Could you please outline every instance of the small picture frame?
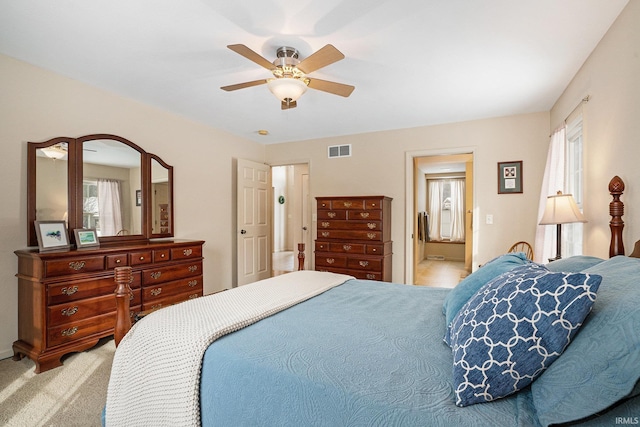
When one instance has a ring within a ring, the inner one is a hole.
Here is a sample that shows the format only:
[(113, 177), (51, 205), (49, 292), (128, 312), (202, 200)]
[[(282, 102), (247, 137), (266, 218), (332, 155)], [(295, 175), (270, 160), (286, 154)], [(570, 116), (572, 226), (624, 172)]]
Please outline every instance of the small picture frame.
[(95, 229), (74, 229), (75, 241), (78, 249), (92, 247), (97, 247), (100, 245), (98, 237)]
[(136, 206), (141, 206), (142, 198), (141, 194), (141, 190), (136, 190), (136, 196), (135, 200), (136, 202)]
[(34, 221), (38, 244), (40, 251), (68, 249), (70, 247), (68, 233), (66, 226), (66, 222), (63, 220), (58, 221), (56, 220), (48, 220), (46, 221)]
[(509, 162), (498, 162), (498, 194), (510, 194), (523, 193), (522, 165), (523, 161), (513, 161)]

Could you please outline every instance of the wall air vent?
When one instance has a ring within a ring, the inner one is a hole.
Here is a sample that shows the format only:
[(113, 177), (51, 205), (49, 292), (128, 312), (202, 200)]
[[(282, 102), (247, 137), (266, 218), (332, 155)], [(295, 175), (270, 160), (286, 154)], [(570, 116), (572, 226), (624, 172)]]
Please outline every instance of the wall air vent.
[(348, 145), (343, 145), (329, 146), (328, 149), (328, 157), (330, 158), (345, 157), (350, 157), (351, 155), (351, 144), (346, 144)]

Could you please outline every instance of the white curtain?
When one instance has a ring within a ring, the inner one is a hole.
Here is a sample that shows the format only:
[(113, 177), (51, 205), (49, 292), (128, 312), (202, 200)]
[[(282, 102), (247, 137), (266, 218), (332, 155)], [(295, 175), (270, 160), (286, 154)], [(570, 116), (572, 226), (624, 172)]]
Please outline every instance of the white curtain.
[(451, 225), (450, 242), (465, 242), (465, 208), (464, 203), (465, 187), (465, 183), (462, 179), (450, 181), (451, 189)]
[(116, 236), (122, 229), (122, 220), (121, 199), (120, 182), (116, 180), (102, 179), (98, 179), (97, 183), (98, 195), (99, 227), (101, 236)]
[(429, 240), (434, 241), (438, 241), (442, 240), (441, 231), (441, 213), (444, 182), (437, 180), (428, 180), (429, 202), (429, 225)]
[[(547, 196), (556, 194), (558, 190), (564, 191), (565, 171), (565, 158), (566, 130), (564, 125), (552, 133), (549, 147), (547, 161), (541, 189), (538, 214), (538, 224), (542, 218), (546, 204)], [(556, 225), (537, 225), (534, 249), (534, 261), (541, 263), (547, 263), (549, 258), (555, 255), (556, 239)]]

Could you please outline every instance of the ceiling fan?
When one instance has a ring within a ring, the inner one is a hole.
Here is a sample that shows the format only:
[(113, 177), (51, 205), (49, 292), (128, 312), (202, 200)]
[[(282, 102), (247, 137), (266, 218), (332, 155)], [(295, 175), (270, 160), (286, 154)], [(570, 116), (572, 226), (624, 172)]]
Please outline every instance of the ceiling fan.
[(263, 84), (267, 84), (269, 89), (281, 102), (281, 109), (285, 110), (297, 107), (297, 99), (306, 92), (307, 87), (337, 95), (347, 97), (355, 90), (354, 86), (308, 77), (307, 74), (343, 59), (344, 55), (332, 45), (328, 44), (300, 62), (298, 51), (291, 47), (281, 47), (276, 50), (277, 59), (271, 62), (246, 46), (241, 44), (233, 44), (226, 47), (267, 69), (273, 74), (273, 78), (258, 80), (221, 87), (224, 91), (232, 91)]

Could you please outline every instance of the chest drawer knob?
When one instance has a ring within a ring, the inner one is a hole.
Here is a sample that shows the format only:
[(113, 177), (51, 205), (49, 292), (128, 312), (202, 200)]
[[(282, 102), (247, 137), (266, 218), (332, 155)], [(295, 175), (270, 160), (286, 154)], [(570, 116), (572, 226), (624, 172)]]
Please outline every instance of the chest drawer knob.
[(188, 267), (188, 271), (192, 273), (198, 270), (198, 266), (197, 265), (193, 265)]
[(328, 228), (330, 225), (330, 223), (328, 222), (322, 222), (321, 225), (323, 228)]
[(328, 212), (327, 215), (330, 218), (335, 218), (337, 216), (336, 212)]
[(367, 279), (368, 279), (372, 280), (376, 278), (375, 274), (369, 274), (371, 273), (367, 274), (366, 275)]
[(61, 333), (62, 336), (71, 336), (75, 334), (78, 330), (78, 328), (79, 327), (75, 326), (74, 327), (62, 330)]
[(376, 233), (367, 233), (367, 237), (372, 240), (375, 239), (376, 239), (377, 236)]
[(116, 259), (115, 263), (118, 264), (120, 264), (122, 260), (120, 259)]
[(185, 256), (189, 256), (193, 253), (192, 249), (184, 249), (183, 251), (183, 255)]
[(199, 297), (199, 294), (197, 293), (195, 294), (189, 295), (188, 299), (189, 298), (190, 299), (194, 299)]
[(72, 270), (78, 271), (85, 267), (85, 262), (83, 261), (75, 261), (69, 263), (69, 268), (74, 269)]
[(369, 264), (369, 262), (367, 261), (359, 261), (359, 265), (363, 267), (367, 267)]
[(154, 310), (161, 308), (162, 308), (163, 304), (161, 302), (160, 304), (156, 304), (151, 306), (151, 309)]
[(160, 256), (161, 258), (165, 258), (165, 254), (163, 252)]
[(79, 307), (75, 306), (73, 307), (66, 308), (62, 310), (61, 309), (61, 314), (68, 317), (72, 316), (77, 313), (79, 309), (77, 308)]
[(350, 245), (343, 245), (343, 249), (346, 251), (350, 251), (352, 250), (352, 246)]
[(140, 261), (144, 261), (145, 257), (144, 256), (140, 256), (139, 259)]
[(61, 289), (61, 293), (65, 295), (71, 295), (75, 294), (78, 290), (78, 286), (71, 286), (69, 287), (64, 287)]
[(151, 277), (156, 280), (161, 277), (162, 273), (161, 271), (151, 272), (150, 275)]
[(369, 213), (367, 212), (361, 212), (360, 214), (361, 218), (365, 219), (369, 217)]
[(376, 223), (367, 223), (368, 228), (373, 230), (374, 228), (375, 230), (377, 226)]
[(189, 281), (188, 284), (189, 287), (193, 287), (197, 285), (198, 284), (198, 280), (191, 280), (193, 281)]
[(154, 296), (160, 295), (162, 291), (162, 290), (161, 286), (160, 288), (152, 289), (150, 291), (151, 295)]
[(329, 237), (330, 233), (331, 232), (325, 231), (324, 230), (321, 234), (322, 236), (326, 238), (327, 237)]
[(353, 203), (349, 201), (345, 201), (343, 204), (346, 208), (350, 208), (351, 207)]
[(328, 264), (333, 264), (335, 263), (335, 259), (333, 258), (327, 258), (326, 261)]

